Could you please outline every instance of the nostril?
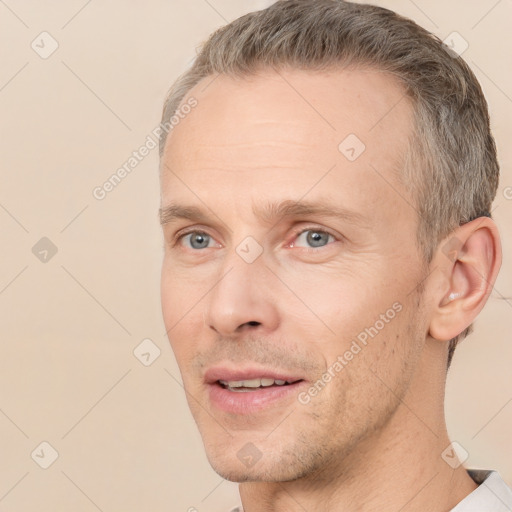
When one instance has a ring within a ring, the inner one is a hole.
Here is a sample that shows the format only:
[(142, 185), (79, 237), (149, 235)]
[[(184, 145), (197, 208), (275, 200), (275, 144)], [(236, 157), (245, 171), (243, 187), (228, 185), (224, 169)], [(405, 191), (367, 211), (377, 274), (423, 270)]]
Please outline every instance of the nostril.
[(260, 322), (254, 321), (250, 321), (246, 323), (249, 325), (254, 326), (260, 325)]

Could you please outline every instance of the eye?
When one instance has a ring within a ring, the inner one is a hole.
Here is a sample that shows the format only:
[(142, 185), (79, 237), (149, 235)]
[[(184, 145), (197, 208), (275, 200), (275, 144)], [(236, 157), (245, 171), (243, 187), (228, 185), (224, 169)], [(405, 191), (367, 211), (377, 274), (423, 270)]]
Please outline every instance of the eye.
[(203, 232), (199, 231), (193, 231), (179, 236), (179, 242), (195, 250), (203, 249), (214, 246), (214, 242), (213, 238), (209, 235)]
[(296, 239), (291, 245), (292, 246), (316, 248), (322, 247), (335, 240), (334, 236), (327, 232), (319, 229), (308, 229), (299, 233)]

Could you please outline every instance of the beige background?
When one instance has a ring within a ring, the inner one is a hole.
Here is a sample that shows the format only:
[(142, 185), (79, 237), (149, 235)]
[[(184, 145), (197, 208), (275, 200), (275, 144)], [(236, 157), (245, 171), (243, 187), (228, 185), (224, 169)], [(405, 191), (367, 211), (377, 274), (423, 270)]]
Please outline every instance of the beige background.
[[(209, 467), (180, 386), (177, 367), (165, 337), (159, 302), (159, 270), (163, 250), (157, 218), (158, 199), (157, 150), (153, 150), (103, 201), (93, 198), (92, 189), (103, 184), (143, 143), (159, 121), (162, 100), (173, 79), (185, 69), (195, 54), (195, 46), (220, 25), (269, 2), (229, 0), (71, 1), (7, 1), (0, 1), (0, 43), (2, 48), (0, 72), (1, 145), (0, 206), (1, 260), (0, 271), (0, 511), (189, 511), (224, 511), (237, 502), (236, 485), (221, 480)], [(476, 325), (476, 332), (459, 348), (448, 380), (447, 407), (450, 434), (469, 452), (468, 466), (496, 468), (512, 484), (512, 402), (510, 337), (512, 310), (512, 199), (511, 185), (512, 81), (510, 60), (512, 4), (509, 0), (400, 0), (375, 2), (405, 14), (443, 38), (456, 30), (470, 44), (464, 55), (479, 77), (488, 99), (503, 171), (494, 214), (503, 236), (505, 260), (496, 289)], [(162, 353), (147, 367), (132, 352), (148, 337)], [(48, 237), (59, 251), (42, 263), (31, 249), (43, 237)], [(38, 34), (47, 30), (60, 46), (45, 60), (30, 47), (33, 40), (40, 53), (51, 49), (50, 38)], [(51, 460), (51, 449), (39, 444), (46, 440), (60, 455), (47, 470), (39, 466)]]

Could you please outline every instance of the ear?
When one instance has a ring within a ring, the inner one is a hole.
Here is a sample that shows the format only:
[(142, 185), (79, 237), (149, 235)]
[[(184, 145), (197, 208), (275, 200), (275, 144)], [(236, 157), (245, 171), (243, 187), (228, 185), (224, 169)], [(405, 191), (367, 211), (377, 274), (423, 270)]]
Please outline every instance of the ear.
[(447, 341), (455, 337), (471, 324), (482, 309), (491, 293), (501, 264), (501, 244), (499, 235), (496, 225), (493, 220), (487, 217), (480, 217), (457, 228), (445, 239), (440, 243), (433, 259), (432, 268), (438, 268), (441, 272), (439, 286), (436, 287), (436, 295), (434, 299), (434, 308), (431, 319), (429, 333), (434, 339)]

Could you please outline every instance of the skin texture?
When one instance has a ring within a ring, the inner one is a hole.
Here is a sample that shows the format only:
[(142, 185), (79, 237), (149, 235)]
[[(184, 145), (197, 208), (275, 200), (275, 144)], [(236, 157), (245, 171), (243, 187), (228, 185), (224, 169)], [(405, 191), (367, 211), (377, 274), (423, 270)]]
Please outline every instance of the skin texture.
[[(447, 257), (442, 244), (427, 268), (415, 243), (418, 220), (414, 202), (397, 177), (413, 125), (411, 104), (398, 83), (386, 73), (365, 69), (318, 72), (264, 70), (249, 78), (207, 77), (189, 93), (199, 105), (170, 133), (160, 165), (165, 253), (162, 270), (162, 305), (165, 324), (181, 373), (191, 411), (199, 427), (210, 463), (221, 476), (238, 482), (245, 511), (350, 510), (448, 511), (476, 487), (461, 465), (455, 470), (440, 457), (450, 442), (446, 431), (443, 406), (448, 340), (468, 326), (487, 301), (500, 264), (499, 238), (492, 219), (477, 219), (455, 230), (461, 248), (455, 257)], [(234, 369), (254, 368), (296, 375), (304, 380), (292, 395), (249, 414), (225, 412), (211, 402), (204, 373), (215, 364)], [(303, 201), (347, 210), (344, 216), (308, 213), (263, 218), (257, 214), (267, 203)], [(343, 356), (360, 333), (377, 322), (395, 304), (395, 313), (349, 361)], [(365, 150), (352, 162), (337, 147), (351, 133), (365, 144)], [(201, 208), (204, 218), (172, 218), (164, 213), (170, 204)], [(331, 371), (331, 380), (305, 404), (298, 400), (325, 372)], [(237, 251), (248, 239), (263, 252), (250, 264)], [(206, 248), (194, 247), (186, 229), (206, 239)], [(311, 234), (324, 232), (322, 246), (311, 247)], [(239, 455), (249, 449), (257, 462), (247, 466)], [(345, 362), (340, 371), (331, 368), (341, 355)], [(454, 301), (447, 298), (451, 292), (460, 294)]]

